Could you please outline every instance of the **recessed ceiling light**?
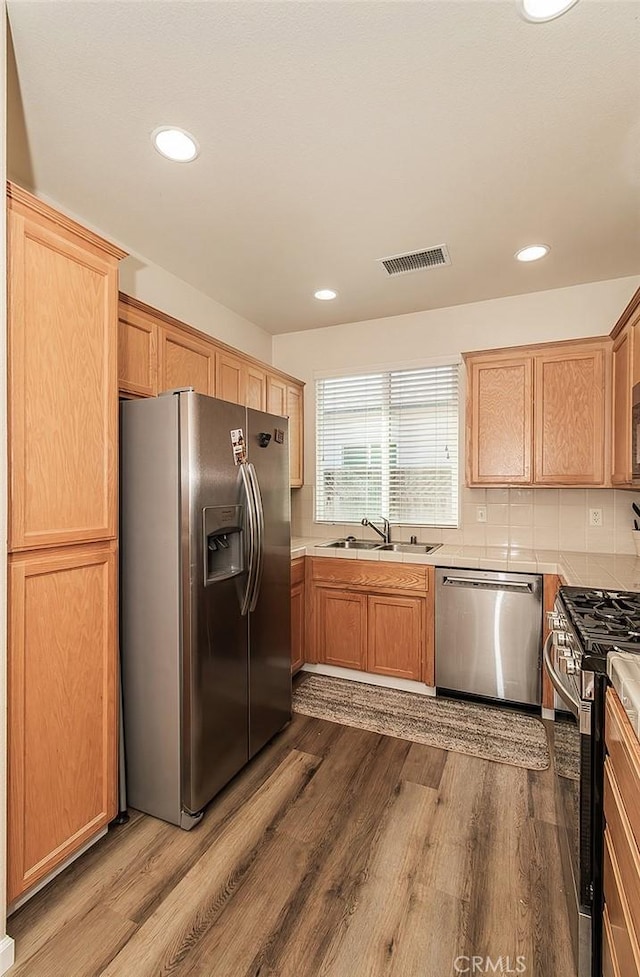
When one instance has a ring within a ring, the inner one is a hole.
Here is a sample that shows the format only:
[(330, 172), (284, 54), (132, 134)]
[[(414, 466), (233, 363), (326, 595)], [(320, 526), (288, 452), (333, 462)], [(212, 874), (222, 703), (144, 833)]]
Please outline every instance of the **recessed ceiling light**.
[(524, 18), (529, 21), (538, 23), (550, 21), (560, 16), (565, 13), (579, 1), (577, 0), (517, 0), (518, 7), (519, 11)]
[(523, 248), (517, 251), (515, 255), (516, 259), (522, 262), (529, 262), (536, 261), (546, 256), (550, 252), (550, 247), (546, 245), (531, 245)]
[(182, 162), (188, 162), (193, 160), (198, 156), (199, 148), (194, 138), (184, 130), (174, 127), (163, 126), (156, 129), (152, 134), (152, 139), (155, 147), (160, 154), (173, 161)]
[(314, 292), (314, 297), (319, 300), (326, 301), (332, 300), (336, 298), (337, 294), (334, 290), (328, 289), (321, 289)]

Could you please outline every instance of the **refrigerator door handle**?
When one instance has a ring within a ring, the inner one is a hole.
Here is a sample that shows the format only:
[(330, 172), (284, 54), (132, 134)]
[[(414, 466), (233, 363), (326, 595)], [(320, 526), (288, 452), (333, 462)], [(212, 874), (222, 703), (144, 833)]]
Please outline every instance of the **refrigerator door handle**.
[(264, 511), (260, 487), (255, 468), (250, 462), (247, 466), (249, 470), (249, 476), (253, 489), (254, 505), (255, 503), (257, 556), (256, 568), (250, 601), (249, 612), (255, 611), (259, 596), (264, 564)]
[(241, 615), (246, 616), (249, 612), (257, 568), (258, 549), (257, 542), (257, 528), (256, 511), (253, 490), (248, 471), (249, 465), (241, 464), (239, 468), (245, 494), (248, 534), (248, 544), (246, 548), (248, 555), (247, 582), (241, 603)]

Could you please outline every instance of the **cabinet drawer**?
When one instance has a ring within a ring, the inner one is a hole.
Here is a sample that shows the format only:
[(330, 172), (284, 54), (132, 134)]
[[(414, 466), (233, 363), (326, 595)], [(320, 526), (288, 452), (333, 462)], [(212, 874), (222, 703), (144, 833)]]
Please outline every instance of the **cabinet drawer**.
[(614, 771), (617, 785), (627, 814), (636, 845), (640, 848), (640, 746), (622, 705), (614, 690), (610, 689), (607, 691), (606, 712), (606, 745)]
[(623, 890), (616, 855), (608, 829), (606, 828), (604, 850), (604, 894), (611, 930), (613, 957), (617, 960), (620, 972), (625, 977), (640, 977), (640, 950), (631, 923), (628, 902)]
[(312, 559), (312, 576), (314, 581), (323, 585), (335, 586), (372, 591), (419, 591), (424, 594), (428, 589), (428, 566), (422, 565), (385, 562), (334, 559), (321, 557)]
[(607, 826), (619, 869), (623, 890), (626, 896), (630, 914), (636, 937), (640, 937), (640, 853), (636, 844), (619, 790), (611, 760), (608, 757), (605, 763), (604, 806)]
[(291, 566), (291, 587), (304, 582), (305, 576), (305, 556), (292, 561)]

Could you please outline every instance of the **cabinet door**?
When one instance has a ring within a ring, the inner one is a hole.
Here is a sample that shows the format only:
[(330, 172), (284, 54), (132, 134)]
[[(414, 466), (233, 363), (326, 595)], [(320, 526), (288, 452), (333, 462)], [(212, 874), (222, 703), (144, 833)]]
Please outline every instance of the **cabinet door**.
[(239, 404), (245, 404), (245, 363), (241, 358), (230, 353), (219, 349), (216, 355), (216, 396), (224, 400)]
[(302, 487), (304, 479), (303, 474), (303, 389), (297, 386), (288, 385), (287, 390), (287, 412), (289, 419), (289, 451), (290, 473), (290, 485), (293, 489)]
[(195, 391), (204, 394), (215, 395), (215, 347), (211, 344), (175, 330), (163, 329), (160, 348), (160, 376), (159, 391), (185, 387), (193, 387)]
[(291, 618), (292, 640), (291, 644), (292, 672), (298, 671), (304, 663), (305, 659), (304, 650), (305, 617), (304, 608), (305, 584), (302, 582), (293, 585), (291, 591)]
[(633, 353), (633, 329), (628, 325), (616, 339), (613, 346), (613, 367), (612, 374), (613, 396), (612, 435), (613, 448), (612, 471), (611, 479), (613, 484), (624, 485), (631, 483), (631, 404)]
[(608, 442), (606, 423), (606, 403), (605, 390), (607, 362), (605, 349), (579, 347), (536, 356), (535, 369), (536, 435), (535, 480), (536, 484), (559, 485), (603, 485), (606, 478), (606, 446)]
[(266, 383), (267, 379), (265, 371), (249, 363), (246, 368), (245, 395), (246, 406), (261, 411), (266, 411), (267, 407)]
[(367, 670), (375, 673), (409, 679), (420, 680), (422, 676), (422, 664), (424, 656), (425, 634), (425, 599), (417, 597), (407, 597), (371, 595), (368, 598), (368, 631)]
[(366, 595), (352, 592), (321, 588), (315, 589), (316, 645), (316, 657), (319, 662), (362, 670), (366, 669), (366, 633), (367, 599)]
[(120, 393), (143, 397), (150, 397), (157, 395), (157, 360), (158, 356), (157, 341), (158, 328), (156, 323), (150, 318), (120, 300), (119, 307), (118, 344), (118, 384)]
[(523, 484), (531, 482), (532, 420), (532, 361), (529, 356), (515, 359), (468, 360), (467, 427), (467, 485)]
[(287, 416), (287, 385), (285, 381), (271, 375), (267, 375), (267, 412), (281, 416)]
[(305, 644), (306, 624), (305, 601), (305, 569), (306, 561), (303, 557), (292, 561), (291, 568), (291, 624), (292, 640), (291, 644), (292, 672), (296, 671), (305, 663)]
[(10, 425), (9, 434), (10, 493), (9, 512), (9, 548), (16, 550), (116, 537), (117, 465), (117, 262), (86, 246), (81, 238), (10, 210), (8, 216), (10, 264), (8, 282), (9, 322), (8, 336)]
[(66, 859), (115, 816), (116, 810), (116, 563), (115, 542), (31, 554), (12, 558), (9, 565), (8, 776), (8, 898), (10, 902)]

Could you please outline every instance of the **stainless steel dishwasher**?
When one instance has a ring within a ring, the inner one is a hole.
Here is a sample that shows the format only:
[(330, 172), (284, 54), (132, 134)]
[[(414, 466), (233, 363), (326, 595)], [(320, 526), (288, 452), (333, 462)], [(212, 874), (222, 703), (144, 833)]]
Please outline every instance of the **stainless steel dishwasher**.
[(541, 705), (542, 579), (540, 575), (503, 572), (438, 568), (436, 572), (436, 622), (435, 675), (438, 688), (518, 703)]

